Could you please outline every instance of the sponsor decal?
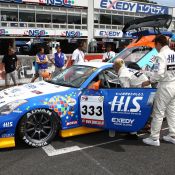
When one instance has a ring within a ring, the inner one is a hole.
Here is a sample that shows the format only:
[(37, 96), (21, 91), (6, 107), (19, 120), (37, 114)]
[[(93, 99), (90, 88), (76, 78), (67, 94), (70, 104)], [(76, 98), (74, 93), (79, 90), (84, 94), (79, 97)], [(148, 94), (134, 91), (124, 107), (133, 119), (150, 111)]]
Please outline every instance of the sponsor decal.
[(36, 89), (37, 87), (35, 85), (31, 84), (28, 84), (24, 85), (25, 88), (30, 89)]
[(72, 98), (68, 98), (67, 102), (69, 106), (73, 106), (76, 105), (76, 100)]
[(88, 96), (81, 96), (81, 101), (88, 101)]
[(48, 32), (44, 30), (32, 29), (24, 31), (24, 35), (33, 36), (44, 36), (48, 35)]
[(103, 102), (104, 101), (104, 97), (102, 96), (98, 98), (99, 102)]
[(4, 129), (5, 128), (13, 127), (13, 122), (4, 122), (3, 125)]
[(132, 114), (141, 115), (141, 107), (140, 103), (142, 102), (143, 98), (143, 93), (116, 93), (116, 96), (114, 96), (113, 101), (108, 103), (111, 105), (111, 113), (128, 114)]
[(112, 118), (111, 120), (114, 125), (123, 126), (133, 126), (133, 124), (135, 120), (133, 119), (119, 118)]
[(42, 112), (46, 113), (51, 116), (52, 114), (52, 112), (48, 110), (44, 109), (35, 109), (37, 110), (33, 110), (27, 113), (27, 118), (28, 118), (35, 113), (38, 113), (36, 112), (40, 113)]
[(5, 29), (0, 29), (0, 34), (1, 36), (6, 34), (6, 33)]
[(22, 91), (19, 89), (13, 89), (12, 88), (11, 93), (15, 93), (20, 92)]
[(21, 113), (23, 112), (19, 110), (15, 110), (12, 112), (17, 113)]
[(42, 94), (43, 92), (36, 90), (34, 90), (30, 92), (37, 94)]
[(83, 118), (82, 121), (83, 124), (87, 124), (94, 125), (103, 126), (104, 124), (104, 120), (100, 120), (88, 119)]
[(168, 14), (168, 7), (162, 6), (151, 4), (146, 4), (134, 2), (129, 2), (117, 0), (101, 0), (100, 4), (100, 8), (105, 9), (121, 11), (124, 11), (138, 13), (143, 13), (155, 15), (158, 14)]
[(123, 35), (122, 31), (99, 31), (99, 35), (105, 37), (122, 37), (122, 33)]
[(24, 142), (28, 144), (29, 145), (33, 146), (34, 147), (40, 147), (45, 146), (49, 143), (46, 142), (42, 143), (38, 143), (36, 144), (29, 141), (26, 137), (25, 135), (23, 138)]
[(73, 38), (76, 37), (81, 37), (83, 35), (82, 32), (78, 31), (65, 31), (61, 33), (61, 36)]
[(68, 122), (67, 121), (66, 126), (74, 125), (78, 124), (78, 121), (70, 121), (72, 122)]
[(8, 133), (10, 134), (2, 134), (1, 136), (2, 138), (13, 137), (15, 135), (12, 133)]
[(73, 0), (0, 0), (2, 2), (10, 2), (21, 3), (25, 3), (23, 2), (28, 3), (34, 3), (46, 5), (59, 6), (72, 7), (75, 3), (75, 1)]

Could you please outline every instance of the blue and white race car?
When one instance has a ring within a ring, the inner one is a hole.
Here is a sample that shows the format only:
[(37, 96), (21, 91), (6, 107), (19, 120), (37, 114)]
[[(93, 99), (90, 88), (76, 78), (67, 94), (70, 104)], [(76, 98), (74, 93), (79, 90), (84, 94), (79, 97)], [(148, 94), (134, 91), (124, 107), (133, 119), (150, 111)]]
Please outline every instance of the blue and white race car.
[(11, 147), (15, 147), (15, 139), (17, 136), (26, 143), (31, 146), (36, 147), (47, 145), (58, 133), (62, 137), (66, 137), (98, 131), (98, 128), (106, 129), (113, 129), (123, 132), (130, 132), (137, 131), (144, 127), (149, 118), (154, 94), (156, 90), (151, 88), (139, 88), (135, 89), (131, 88), (120, 88), (117, 80), (117, 76), (114, 71), (111, 63), (96, 63), (90, 62), (88, 63), (83, 63), (79, 65), (75, 65), (65, 70), (59, 75), (48, 81), (43, 81), (10, 88), (0, 91), (0, 148)]

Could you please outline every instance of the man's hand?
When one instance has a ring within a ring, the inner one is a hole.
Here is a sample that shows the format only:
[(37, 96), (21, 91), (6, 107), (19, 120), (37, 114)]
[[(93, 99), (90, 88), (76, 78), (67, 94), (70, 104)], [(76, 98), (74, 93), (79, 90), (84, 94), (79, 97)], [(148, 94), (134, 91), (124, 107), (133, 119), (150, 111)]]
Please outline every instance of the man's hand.
[(149, 86), (151, 83), (149, 80), (144, 82), (143, 81), (142, 85), (143, 89), (145, 86)]

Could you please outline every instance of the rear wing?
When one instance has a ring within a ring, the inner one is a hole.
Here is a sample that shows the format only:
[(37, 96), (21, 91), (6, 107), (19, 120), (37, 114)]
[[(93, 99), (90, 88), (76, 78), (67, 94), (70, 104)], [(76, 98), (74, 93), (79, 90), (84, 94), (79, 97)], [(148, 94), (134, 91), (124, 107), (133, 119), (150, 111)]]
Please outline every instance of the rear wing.
[(136, 30), (137, 32), (142, 31), (143, 28), (146, 27), (151, 27), (155, 30), (153, 31), (158, 31), (158, 33), (160, 33), (159, 28), (164, 28), (168, 29), (172, 21), (172, 16), (170, 15), (165, 14), (163, 15), (159, 15), (149, 16), (142, 18), (136, 19), (129, 22), (125, 25), (122, 31), (124, 32), (122, 33), (125, 33), (131, 30)]

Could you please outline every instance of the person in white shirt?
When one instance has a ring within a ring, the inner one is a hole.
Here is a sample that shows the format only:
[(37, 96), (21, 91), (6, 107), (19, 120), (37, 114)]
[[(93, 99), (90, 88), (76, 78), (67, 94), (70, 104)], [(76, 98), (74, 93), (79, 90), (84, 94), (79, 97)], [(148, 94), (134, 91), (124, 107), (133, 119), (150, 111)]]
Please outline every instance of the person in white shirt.
[(115, 57), (116, 53), (115, 55), (115, 52), (112, 51), (112, 49), (111, 45), (108, 45), (106, 49), (107, 53), (106, 51), (103, 55), (102, 61), (105, 62), (106, 62)]
[(163, 136), (163, 140), (175, 144), (175, 52), (169, 48), (168, 43), (168, 41), (166, 37), (162, 35), (158, 35), (155, 39), (155, 47), (159, 53), (156, 58), (156, 61), (154, 65), (153, 71), (150, 77), (150, 80), (142, 83), (142, 87), (144, 87), (152, 83), (158, 82), (158, 88), (155, 96), (153, 108), (151, 127), (151, 134), (148, 138), (144, 139), (143, 140), (144, 143), (150, 145), (156, 146), (160, 146), (160, 132), (164, 116), (165, 118), (166, 116), (167, 120), (169, 129), (169, 133), (167, 136)]
[[(115, 70), (118, 75), (120, 84), (122, 88), (138, 88), (142, 87), (142, 83), (148, 80), (147, 76), (138, 70), (133, 69), (129, 68), (126, 67), (123, 59), (119, 58), (114, 62), (114, 68)], [(151, 85), (149, 85), (145, 87), (151, 88)]]
[(85, 62), (85, 53), (84, 55), (85, 47), (85, 41), (81, 40), (78, 40), (78, 41), (77, 45), (78, 43), (78, 48), (75, 50), (74, 51), (72, 55), (71, 61), (72, 59), (72, 64), (77, 64), (81, 62)]

